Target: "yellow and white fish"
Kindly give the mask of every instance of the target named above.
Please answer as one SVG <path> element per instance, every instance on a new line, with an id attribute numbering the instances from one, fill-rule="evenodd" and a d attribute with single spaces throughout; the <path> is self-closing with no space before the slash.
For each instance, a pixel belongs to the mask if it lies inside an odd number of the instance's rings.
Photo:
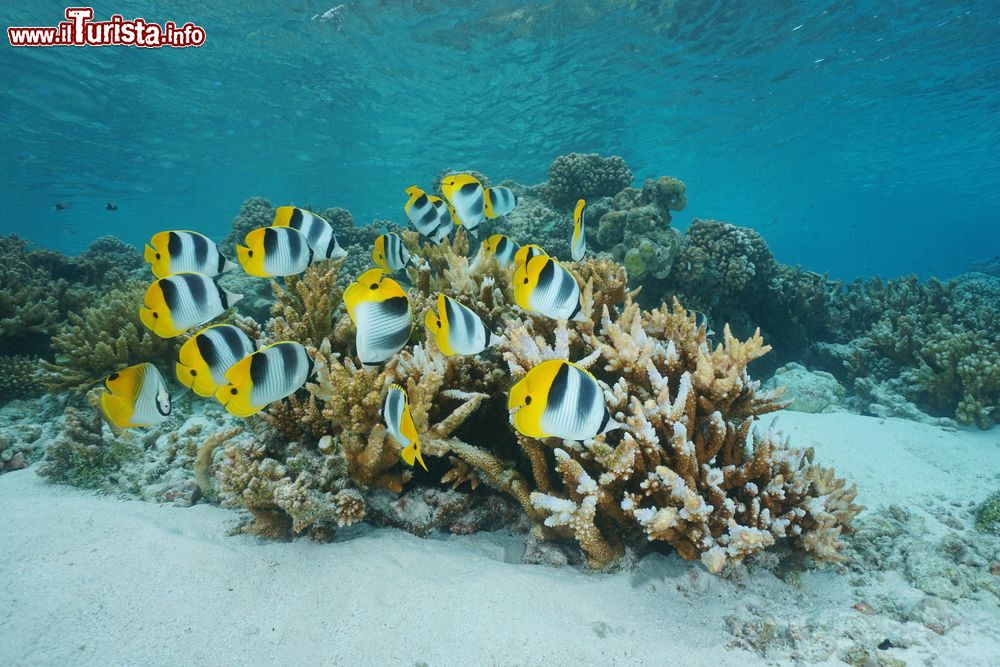
<path id="1" fill-rule="evenodd" d="M 586 200 L 580 198 L 576 204 L 574 212 L 574 224 L 571 242 L 571 254 L 574 261 L 578 261 L 582 260 L 586 252 L 585 219 Z"/>
<path id="2" fill-rule="evenodd" d="M 154 281 L 145 292 L 144 303 L 139 312 L 142 323 L 161 338 L 174 338 L 192 328 L 206 324 L 242 299 L 243 295 L 230 292 L 216 283 L 214 279 L 197 273 L 178 273 Z"/>
<path id="3" fill-rule="evenodd" d="M 313 252 L 313 262 L 346 257 L 347 253 L 344 249 L 340 247 L 333 229 L 329 222 L 317 214 L 294 206 L 283 206 L 276 209 L 272 227 L 285 227 L 297 230 L 304 235 L 309 246 Z"/>
<path id="4" fill-rule="evenodd" d="M 236 268 L 235 264 L 226 259 L 212 240 L 197 232 L 183 230 L 159 232 L 153 236 L 144 248 L 144 259 L 151 267 L 153 274 L 158 278 L 181 272 L 193 272 L 212 277 Z"/>
<path id="5" fill-rule="evenodd" d="M 379 267 L 391 274 L 403 269 L 412 264 L 411 255 L 405 246 L 401 237 L 396 233 L 389 232 L 381 235 L 375 239 L 372 252 L 372 260 Z"/>
<path id="6" fill-rule="evenodd" d="M 480 182 L 470 174 L 452 174 L 444 177 L 441 182 L 441 188 L 445 198 L 451 206 L 452 217 L 455 223 L 464 226 L 468 232 L 474 236 L 484 217 L 484 189 Z"/>
<path id="7" fill-rule="evenodd" d="M 430 335 L 434 336 L 439 348 L 446 356 L 459 355 L 473 355 L 478 354 L 499 341 L 498 337 L 492 333 L 479 316 L 472 310 L 448 296 L 439 293 L 437 300 L 437 312 L 432 308 L 428 310 L 425 316 L 425 324 Z"/>
<path id="8" fill-rule="evenodd" d="M 267 346 L 245 357 L 230 368 L 225 375 L 226 384 L 216 389 L 215 396 L 229 413 L 239 417 L 248 417 L 260 411 L 272 403 L 291 395 L 303 386 L 313 373 L 314 363 L 302 345 L 293 341 L 282 341 Z"/>
<path id="9" fill-rule="evenodd" d="M 515 302 L 524 310 L 541 314 L 554 319 L 582 319 L 579 285 L 573 275 L 553 258 L 543 255 L 531 257 L 526 264 L 519 265 L 513 275 L 513 287 Z"/>
<path id="10" fill-rule="evenodd" d="M 392 437 L 401 447 L 400 455 L 408 465 L 413 466 L 416 460 L 426 472 L 427 467 L 423 461 L 419 445 L 419 439 L 408 404 L 408 397 L 404 388 L 395 384 L 389 388 L 381 413 L 389 433 Z"/>
<path id="11" fill-rule="evenodd" d="M 486 218 L 493 219 L 507 214 L 514 210 L 517 204 L 517 198 L 514 192 L 509 188 L 501 186 L 495 186 L 484 190 L 484 214 Z"/>
<path id="12" fill-rule="evenodd" d="M 525 265 L 527 261 L 537 256 L 547 256 L 547 252 L 539 246 L 535 244 L 522 245 L 515 253 L 514 258 L 514 264 L 515 270 L 519 267 Z"/>
<path id="13" fill-rule="evenodd" d="M 568 440 L 586 440 L 594 438 L 598 435 L 621 426 L 611 418 L 602 390 L 594 376 L 585 369 L 568 361 L 555 359 L 543 362 L 534 367 L 518 382 L 511 388 L 508 399 L 508 410 L 514 410 L 513 421 L 515 428 L 525 436 L 537 438 L 556 437 Z"/>
<path id="14" fill-rule="evenodd" d="M 515 265 L 515 254 L 520 250 L 521 246 L 514 241 L 508 236 L 500 234 L 494 234 L 483 241 L 481 247 L 483 252 L 495 255 L 497 260 L 501 267 L 509 268 Z"/>
<path id="15" fill-rule="evenodd" d="M 121 428 L 149 426 L 163 422 L 170 416 L 172 402 L 163 378 L 157 368 L 152 363 L 140 363 L 121 370 L 108 376 L 102 383 L 107 391 L 100 394 L 100 404 L 103 415 L 114 425 Z"/>
<path id="16" fill-rule="evenodd" d="M 227 384 L 225 376 L 229 369 L 244 358 L 256 351 L 257 347 L 253 340 L 239 327 L 227 324 L 208 326 L 180 346 L 179 361 L 175 367 L 175 373 L 181 384 L 203 397 L 213 396 L 220 386 Z"/>
<path id="17" fill-rule="evenodd" d="M 404 210 L 411 223 L 423 237 L 436 244 L 440 244 L 448 237 L 454 224 L 452 220 L 450 209 L 442 199 L 428 194 L 417 186 L 411 186 L 404 191 L 409 195 L 409 199 L 404 206 Z"/>
<path id="18" fill-rule="evenodd" d="M 297 230 L 290 227 L 272 227 L 256 228 L 247 233 L 244 239 L 244 245 L 237 245 L 238 260 L 248 274 L 259 277 L 271 277 L 297 275 L 305 271 L 312 262 L 314 254 L 305 236 Z"/>
<path id="19" fill-rule="evenodd" d="M 403 348 L 409 339 L 412 327 L 412 312 L 405 292 L 397 282 L 387 277 L 382 269 L 369 269 L 344 291 L 344 300 L 348 313 L 356 327 L 356 346 L 358 356 L 364 366 L 369 368 L 379 366 Z"/>

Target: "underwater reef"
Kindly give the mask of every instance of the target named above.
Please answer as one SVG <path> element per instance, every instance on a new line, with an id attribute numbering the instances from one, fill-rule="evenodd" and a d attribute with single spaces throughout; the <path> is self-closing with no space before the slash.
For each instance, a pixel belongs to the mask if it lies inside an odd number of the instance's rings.
<path id="1" fill-rule="evenodd" d="M 112 239 L 100 239 L 78 258 L 30 248 L 14 236 L 0 239 L 6 281 L 0 291 L 0 402 L 53 391 L 51 432 L 22 444 L 0 439 L 6 470 L 44 458 L 39 473 L 56 481 L 180 504 L 207 501 L 247 510 L 251 519 L 242 529 L 273 539 L 302 535 L 325 541 L 357 522 L 397 526 L 423 536 L 439 529 L 459 534 L 510 525 L 529 532 L 526 562 L 579 562 L 603 570 L 652 549 L 668 549 L 716 573 L 781 542 L 823 563 L 847 559 L 844 539 L 862 508 L 854 503 L 855 491 L 831 469 L 758 421 L 785 406 L 808 411 L 850 408 L 884 416 L 945 418 L 987 429 L 1000 420 L 1000 339 L 997 325 L 1000 278 L 973 272 L 951 282 L 875 279 L 846 284 L 776 261 L 760 233 L 727 222 L 696 218 L 684 233 L 671 226 L 671 215 L 688 205 L 683 181 L 667 175 L 632 188 L 632 172 L 621 158 L 574 154 L 556 158 L 543 185 L 503 182 L 519 199 L 512 213 L 482 223 L 479 239 L 495 232 L 539 244 L 555 256 L 569 258 L 575 198 L 587 193 L 586 258 L 566 265 L 580 289 L 581 318 L 567 322 L 528 313 L 515 305 L 510 269 L 474 247 L 463 229 L 441 245 L 428 244 L 398 222 L 380 220 L 359 227 L 344 208 L 321 209 L 347 254 L 278 281 L 227 272 L 218 284 L 247 296 L 221 320 L 238 326 L 259 345 L 293 340 L 307 347 L 317 374 L 303 389 L 248 420 L 236 419 L 190 395 L 178 398 L 179 409 L 162 424 L 140 431 L 122 431 L 102 422 L 86 389 L 95 379 L 141 360 L 172 369 L 180 342 L 157 337 L 140 325 L 135 311 L 148 281 L 139 253 Z M 513 429 L 505 395 L 531 368 L 554 358 L 572 361 L 592 373 L 619 428 L 585 441 L 527 437 Z M 370 265 L 372 243 L 386 231 L 396 232 L 413 258 L 401 280 L 416 323 L 408 345 L 375 370 L 364 369 L 355 357 L 355 326 L 345 310 L 344 289 Z M 440 293 L 473 310 L 502 341 L 478 356 L 447 356 L 421 324 Z M 405 390 L 428 470 L 406 467 L 381 415 L 386 390 L 397 383 Z M 270 225 L 276 210 L 268 200 L 255 196 L 243 203 L 221 248 L 226 253 L 251 230 Z"/>

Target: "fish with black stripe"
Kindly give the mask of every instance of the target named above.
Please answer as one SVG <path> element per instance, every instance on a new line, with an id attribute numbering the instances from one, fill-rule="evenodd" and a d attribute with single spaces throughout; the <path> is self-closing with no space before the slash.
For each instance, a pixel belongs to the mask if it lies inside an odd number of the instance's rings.
<path id="1" fill-rule="evenodd" d="M 464 226 L 469 233 L 475 238 L 479 226 L 484 218 L 484 189 L 480 182 L 474 177 L 468 174 L 453 174 L 444 177 L 441 182 L 441 190 L 450 205 L 453 221 L 458 225 Z"/>
<path id="2" fill-rule="evenodd" d="M 557 437 L 566 440 L 582 441 L 591 439 L 602 433 L 621 427 L 612 417 L 607 407 L 602 389 L 592 374 L 581 366 L 564 360 L 555 359 L 542 362 L 534 367 L 518 382 L 511 388 L 508 399 L 508 410 L 514 410 L 513 421 L 515 428 L 524 435 L 535 438 Z"/>
<path id="3" fill-rule="evenodd" d="M 313 252 L 313 262 L 346 257 L 347 253 L 339 244 L 332 226 L 328 221 L 317 214 L 307 210 L 292 206 L 281 206 L 276 209 L 272 226 L 291 228 L 297 230 L 304 235 L 309 246 Z"/>
<path id="4" fill-rule="evenodd" d="M 364 367 L 371 368 L 379 366 L 403 348 L 409 339 L 412 327 L 412 312 L 405 292 L 397 282 L 387 277 L 382 269 L 375 268 L 365 272 L 345 290 L 343 298 L 349 315 L 356 328 L 356 346 L 358 357 Z"/>
<path id="5" fill-rule="evenodd" d="M 482 251 L 488 254 L 493 254 L 502 268 L 509 268 L 515 265 L 515 254 L 520 250 L 521 246 L 507 236 L 502 234 L 495 234 L 482 241 Z"/>
<path id="6" fill-rule="evenodd" d="M 514 264 L 515 270 L 524 265 L 532 258 L 538 256 L 547 256 L 547 252 L 538 245 L 536 244 L 527 244 L 522 246 L 515 252 L 514 259 Z"/>
<path id="7" fill-rule="evenodd" d="M 182 345 L 179 352 L 179 360 L 175 367 L 175 373 L 181 384 L 203 397 L 213 396 L 220 386 L 227 384 L 225 375 L 231 367 L 258 349 L 255 343 L 240 327 L 227 324 L 209 326 L 197 333 Z"/>
<path id="8" fill-rule="evenodd" d="M 176 337 L 192 328 L 203 325 L 220 315 L 243 298 L 243 294 L 235 294 L 218 285 L 214 279 L 198 273 L 185 272 L 171 275 L 155 281 L 148 288 L 144 297 L 144 305 L 139 309 L 140 319 L 145 326 L 162 338 Z"/>
<path id="9" fill-rule="evenodd" d="M 526 311 L 538 313 L 554 319 L 568 320 L 573 319 L 581 320 L 585 319 L 581 313 L 580 288 L 574 276 L 557 261 L 553 258 L 545 255 L 538 255 L 528 260 L 526 264 L 519 265 L 513 275 L 513 290 L 516 304 Z"/>
<path id="10" fill-rule="evenodd" d="M 236 268 L 236 265 L 223 256 L 215 242 L 200 233 L 184 230 L 164 231 L 154 234 L 144 248 L 144 258 L 157 278 L 161 278 L 175 273 L 194 272 L 213 277 Z"/>
<path id="11" fill-rule="evenodd" d="M 484 214 L 486 218 L 493 219 L 507 214 L 513 211 L 518 203 L 516 195 L 510 188 L 501 186 L 496 186 L 485 189 L 484 194 Z"/>
<path id="12" fill-rule="evenodd" d="M 429 195 L 417 186 L 411 186 L 404 191 L 410 196 L 403 209 L 410 222 L 422 237 L 435 244 L 440 244 L 448 237 L 454 225 L 449 207 L 441 198 Z"/>
<path id="13" fill-rule="evenodd" d="M 244 245 L 237 245 L 238 260 L 248 274 L 259 277 L 272 277 L 296 275 L 304 272 L 313 261 L 314 254 L 305 236 L 296 229 L 289 227 L 272 227 L 256 228 L 247 233 L 244 239 Z"/>
<path id="14" fill-rule="evenodd" d="M 582 260 L 586 252 L 585 217 L 586 201 L 583 199 L 579 199 L 576 204 L 574 212 L 574 223 L 571 241 L 571 255 L 574 261 L 578 261 Z"/>
<path id="15" fill-rule="evenodd" d="M 164 422 L 171 414 L 172 401 L 162 376 L 156 367 L 150 363 L 140 363 L 111 374 L 104 379 L 103 384 L 105 391 L 100 394 L 100 406 L 102 412 L 109 422 L 120 428 L 149 426 Z"/>
<path id="16" fill-rule="evenodd" d="M 499 337 L 490 330 L 475 312 L 452 298 L 439 293 L 437 299 L 437 312 L 432 308 L 428 310 L 425 316 L 425 324 L 430 334 L 434 336 L 439 348 L 445 356 L 478 354 L 499 341 Z"/>
<path id="17" fill-rule="evenodd" d="M 239 417 L 248 417 L 259 412 L 270 404 L 291 395 L 304 386 L 305 382 L 313 376 L 314 363 L 302 345 L 293 341 L 282 341 L 267 346 L 245 357 L 229 369 L 225 375 L 226 384 L 216 390 L 215 397 L 229 413 Z"/>
<path id="18" fill-rule="evenodd" d="M 394 273 L 412 265 L 412 259 L 410 253 L 405 246 L 401 237 L 397 233 L 391 232 L 380 235 L 375 239 L 372 251 L 372 259 L 375 264 L 390 274 Z"/>
<path id="19" fill-rule="evenodd" d="M 419 439 L 408 404 L 408 397 L 404 388 L 398 384 L 390 385 L 383 407 L 380 411 L 389 433 L 401 448 L 400 455 L 405 462 L 412 467 L 416 460 L 426 472 L 427 467 L 422 458 L 419 443 Z"/>

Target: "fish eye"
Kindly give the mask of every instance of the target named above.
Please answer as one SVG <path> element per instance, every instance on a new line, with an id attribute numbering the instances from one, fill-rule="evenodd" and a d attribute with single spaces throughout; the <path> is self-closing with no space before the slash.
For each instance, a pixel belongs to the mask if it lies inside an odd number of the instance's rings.
<path id="1" fill-rule="evenodd" d="M 238 389 L 234 387 L 231 390 L 231 394 L 233 395 L 237 395 L 238 393 Z"/>
<path id="2" fill-rule="evenodd" d="M 156 319 L 159 317 L 158 312 L 154 311 L 152 313 L 153 318 Z"/>
<path id="3" fill-rule="evenodd" d="M 530 405 L 532 401 L 532 397 L 529 395 L 528 394 L 525 398 L 525 405 Z"/>
<path id="4" fill-rule="evenodd" d="M 155 256 L 157 260 L 161 259 L 161 253 L 156 253 Z"/>
<path id="5" fill-rule="evenodd" d="M 439 328 L 443 325 L 442 324 L 439 318 L 436 322 L 437 323 L 437 327 Z"/>
<path id="6" fill-rule="evenodd" d="M 248 256 L 251 257 L 255 256 L 254 255 L 254 251 L 253 250 L 249 250 L 248 252 Z"/>
<path id="7" fill-rule="evenodd" d="M 524 284 L 528 284 L 529 282 L 529 278 L 527 277 L 525 277 L 523 282 Z"/>
<path id="8" fill-rule="evenodd" d="M 373 283 L 375 284 L 370 285 L 370 289 L 373 290 L 377 290 L 379 286 L 378 283 Z"/>
<path id="9" fill-rule="evenodd" d="M 108 380 L 112 381 L 116 380 L 119 376 L 120 375 L 116 372 L 108 376 Z"/>
<path id="10" fill-rule="evenodd" d="M 190 373 L 192 377 L 197 375 L 197 371 L 195 369 L 191 369 Z"/>

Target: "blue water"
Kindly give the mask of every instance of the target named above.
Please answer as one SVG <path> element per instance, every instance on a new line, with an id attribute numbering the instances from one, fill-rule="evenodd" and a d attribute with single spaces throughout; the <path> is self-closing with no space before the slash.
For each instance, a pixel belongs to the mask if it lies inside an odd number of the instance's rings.
<path id="1" fill-rule="evenodd" d="M 403 187 L 427 182 L 442 168 L 475 168 L 495 179 L 541 182 L 553 157 L 574 151 L 620 154 L 641 178 L 669 173 L 687 182 L 690 207 L 675 218 L 681 228 L 694 216 L 722 219 L 761 230 L 780 260 L 841 276 L 911 273 L 953 275 L 973 260 L 1000 254 L 1000 2 L 642 2 L 548 3 L 346 2 L 328 22 L 311 19 L 339 3 L 302 0 L 292 3 L 98 2 L 97 19 L 113 13 L 204 25 L 208 42 L 199 49 L 72 48 L 0 50 L 5 89 L 0 93 L 2 229 L 66 251 L 79 250 L 95 237 L 112 232 L 135 244 L 160 228 L 194 228 L 221 238 L 245 197 L 260 194 L 277 202 L 348 207 L 361 223 L 384 217 L 402 221 Z M 3 25 L 55 25 L 66 5 L 45 0 L 3 8 Z M 71 210 L 53 211 L 55 202 L 70 202 Z M 102 210 L 112 200 L 120 210 Z"/>

